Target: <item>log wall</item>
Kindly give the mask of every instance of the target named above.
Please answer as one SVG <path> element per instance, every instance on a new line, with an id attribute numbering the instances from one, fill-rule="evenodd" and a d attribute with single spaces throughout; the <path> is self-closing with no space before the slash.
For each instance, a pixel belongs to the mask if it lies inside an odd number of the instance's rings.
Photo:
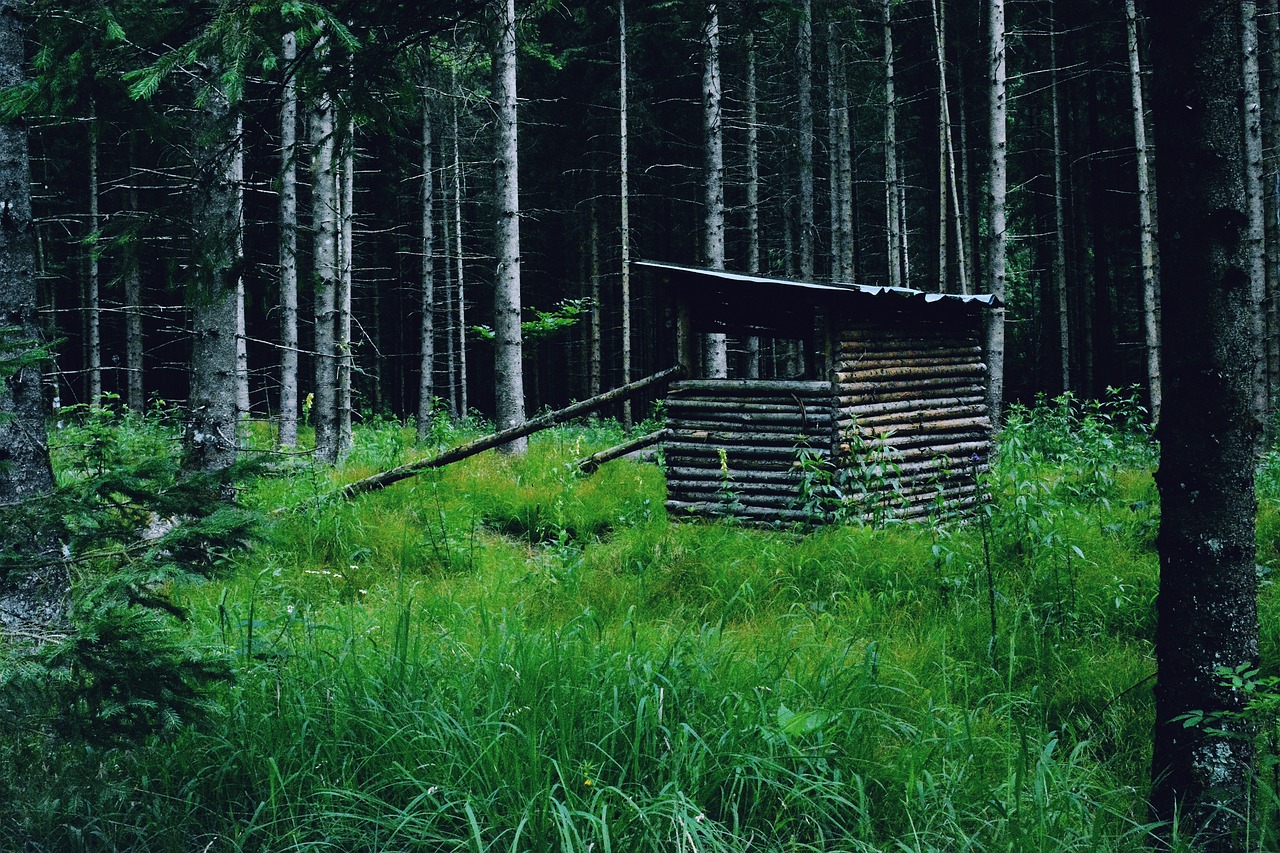
<path id="1" fill-rule="evenodd" d="M 799 508 L 801 475 L 797 466 L 798 448 L 808 447 L 823 459 L 830 458 L 836 418 L 831 382 L 824 381 L 696 380 L 672 384 L 667 400 L 667 435 L 665 449 L 668 492 L 667 509 L 674 516 L 722 517 L 730 514 L 744 521 L 761 523 L 809 520 Z"/>
<path id="2" fill-rule="evenodd" d="M 969 328 L 957 323 L 947 326 L 905 323 L 846 325 L 834 338 L 832 365 L 838 410 L 834 425 L 837 435 L 837 464 L 858 465 L 857 457 L 880 467 L 873 478 L 882 494 L 874 502 L 879 512 L 899 519 L 917 519 L 941 513 L 961 513 L 977 501 L 976 475 L 986 469 L 991 447 L 991 424 L 985 404 L 986 370 L 976 324 Z"/>

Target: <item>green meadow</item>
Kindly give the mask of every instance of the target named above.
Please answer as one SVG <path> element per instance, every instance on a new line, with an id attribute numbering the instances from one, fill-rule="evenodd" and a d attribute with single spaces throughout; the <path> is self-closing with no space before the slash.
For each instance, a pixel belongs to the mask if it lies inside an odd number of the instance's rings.
<path id="1" fill-rule="evenodd" d="M 537 434 L 522 460 L 490 452 L 346 503 L 328 497 L 337 485 L 426 454 L 403 424 L 373 418 L 358 429 L 352 457 L 338 471 L 312 467 L 305 457 L 263 453 L 260 468 L 242 473 L 235 514 L 205 513 L 206 533 L 150 549 L 110 546 L 73 564 L 81 634 L 8 653 L 0 703 L 0 848 L 18 850 L 295 851 L 1123 851 L 1147 848 L 1158 498 L 1151 476 L 1157 454 L 1133 404 L 1120 397 L 1097 405 L 1061 399 L 1011 411 L 987 480 L 990 499 L 967 521 L 897 524 L 890 508 L 874 524 L 760 529 L 725 520 L 676 524 L 666 518 L 661 462 L 617 461 L 586 477 L 572 463 L 623 438 L 616 423 L 592 422 Z M 154 494 L 177 495 L 159 462 L 176 452 L 175 429 L 162 412 L 143 419 L 102 410 L 78 412 L 55 436 L 60 481 L 87 509 L 68 522 L 87 543 L 106 537 L 106 517 L 135 521 Z M 1257 687 L 1258 775 L 1251 822 L 1258 848 L 1276 848 L 1278 609 L 1269 573 L 1280 561 L 1280 457 L 1261 467 L 1259 531 L 1263 669 L 1242 675 Z M 441 448 L 483 432 L 483 425 L 439 423 L 433 441 Z M 271 447 L 267 426 L 252 425 L 251 443 Z"/>

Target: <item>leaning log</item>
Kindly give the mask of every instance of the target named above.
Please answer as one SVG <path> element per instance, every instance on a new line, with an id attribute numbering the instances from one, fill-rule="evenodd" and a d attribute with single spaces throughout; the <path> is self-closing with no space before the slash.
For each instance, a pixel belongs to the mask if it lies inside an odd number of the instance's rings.
<path id="1" fill-rule="evenodd" d="M 587 474 L 594 473 L 603 464 L 654 444 L 663 441 L 667 435 L 667 430 L 658 430 L 593 454 L 578 461 L 574 466 L 581 472 Z"/>
<path id="2" fill-rule="evenodd" d="M 529 420 L 519 425 L 471 441 L 430 458 L 420 460 L 350 483 L 333 493 L 336 497 L 348 499 L 364 493 L 380 489 L 428 470 L 440 468 L 485 451 L 581 416 L 605 405 L 634 395 L 652 386 L 665 384 L 684 374 L 685 367 L 678 365 L 660 372 L 564 408 Z"/>

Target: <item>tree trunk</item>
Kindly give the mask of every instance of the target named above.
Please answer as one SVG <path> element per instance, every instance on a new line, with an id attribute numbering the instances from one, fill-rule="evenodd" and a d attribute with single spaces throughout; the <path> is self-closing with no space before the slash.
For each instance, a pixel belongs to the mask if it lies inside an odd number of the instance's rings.
<path id="1" fill-rule="evenodd" d="M 937 235 L 938 252 L 937 265 L 937 291 L 943 293 L 949 292 L 949 246 L 948 242 L 949 222 L 948 207 L 949 197 L 948 162 L 949 108 L 947 97 L 945 33 L 941 15 L 940 0 L 932 0 L 932 17 L 934 29 L 938 78 L 938 182 Z"/>
<path id="2" fill-rule="evenodd" d="M 1181 837 L 1205 851 L 1244 851 L 1253 753 L 1251 731 L 1237 715 L 1249 698 L 1219 671 L 1257 665 L 1258 643 L 1254 473 L 1261 429 L 1254 394 L 1261 351 L 1246 194 L 1247 171 L 1240 139 L 1246 121 L 1241 108 L 1243 38 L 1241 16 L 1192 0 L 1164 0 L 1149 9 L 1154 112 L 1163 137 L 1157 166 L 1163 263 L 1164 401 L 1158 432 L 1162 457 L 1157 475 L 1162 514 L 1158 545 L 1161 562 L 1156 639 L 1157 674 L 1152 804 L 1155 816 L 1167 828 L 1177 816 Z M 1206 725 L 1184 725 L 1182 714 L 1205 713 Z"/>
<path id="3" fill-rule="evenodd" d="M 1280 302 L 1277 295 L 1280 288 L 1280 226 L 1280 104 L 1280 1 L 1267 0 L 1266 29 L 1268 64 L 1268 79 L 1265 122 L 1266 154 L 1263 191 L 1264 197 L 1266 284 L 1263 305 L 1265 361 L 1265 381 L 1268 407 L 1273 407 L 1280 390 Z M 1269 416 L 1263 427 L 1269 429 L 1271 421 Z"/>
<path id="4" fill-rule="evenodd" d="M 96 108 L 91 98 L 89 122 L 88 154 L 89 158 L 89 225 L 87 265 L 86 303 L 88 342 L 88 394 L 90 405 L 96 407 L 100 405 L 103 391 L 102 382 L 102 364 L 99 241 L 101 230 L 101 223 L 99 207 L 99 141 Z"/>
<path id="5" fill-rule="evenodd" d="M 525 421 L 525 409 L 522 355 L 520 249 L 516 81 L 516 28 L 514 0 L 493 0 L 497 18 L 497 40 L 493 56 L 496 123 L 495 144 L 495 194 L 497 218 L 494 319 L 495 347 L 495 420 L 499 430 L 512 428 Z M 505 453 L 524 454 L 528 440 L 521 437 L 502 447 Z"/>
<path id="6" fill-rule="evenodd" d="M 591 304 L 591 315 L 589 368 L 588 387 L 589 396 L 599 395 L 602 385 L 603 361 L 602 306 L 601 302 L 602 290 L 600 254 L 599 217 L 596 203 L 593 197 L 590 207 L 590 228 L 589 253 Z"/>
<path id="7" fill-rule="evenodd" d="M 297 174 L 298 147 L 297 142 L 297 112 L 298 106 L 296 72 L 297 51 L 295 33 L 289 32 L 283 36 L 283 53 L 285 78 L 281 106 L 280 264 L 281 342 L 281 385 L 279 407 L 279 445 L 288 448 L 296 447 L 298 442 L 298 361 L 299 357 L 297 237 L 298 225 Z"/>
<path id="8" fill-rule="evenodd" d="M 814 162 L 813 158 L 814 124 L 812 101 L 812 0 L 800 0 L 797 51 L 799 134 L 798 138 L 800 179 L 799 202 L 799 272 L 802 279 L 812 281 L 815 276 L 815 257 Z"/>
<path id="9" fill-rule="evenodd" d="M 630 268 L 631 252 L 630 196 L 629 187 L 629 110 L 627 32 L 625 0 L 619 0 L 619 101 L 620 191 L 621 309 L 621 343 L 622 381 L 625 385 L 632 380 L 632 329 Z M 632 425 L 632 400 L 628 398 L 622 402 L 622 417 L 624 430 L 629 432 Z"/>
<path id="10" fill-rule="evenodd" d="M 1266 286 L 1265 230 L 1263 196 L 1263 141 L 1262 128 L 1263 116 L 1258 53 L 1257 0 L 1245 0 L 1242 4 L 1243 75 L 1244 117 L 1244 147 L 1246 202 L 1249 219 L 1248 235 L 1251 263 L 1250 272 L 1258 307 L 1258 335 L 1261 342 L 1264 332 L 1264 320 L 1262 312 Z M 1255 393 L 1255 402 L 1260 422 L 1266 423 L 1270 411 L 1265 370 L 1258 369 Z"/>
<path id="11" fill-rule="evenodd" d="M 458 350 L 457 399 L 456 406 L 459 417 L 466 417 L 469 410 L 468 402 L 466 320 L 465 260 L 463 252 L 463 237 L 464 225 L 462 209 L 463 189 L 463 168 L 461 158 L 456 97 L 451 112 L 453 159 L 452 169 L 453 181 L 454 256 L 456 261 L 455 297 L 456 301 L 456 330 Z M 457 94 L 456 68 L 451 73 L 451 91 Z"/>
<path id="12" fill-rule="evenodd" d="M 0 122 L 0 191 L 6 201 L 4 216 L 0 220 L 0 315 L 13 331 L 7 341 L 6 368 L 0 378 L 0 443 L 6 464 L 0 465 L 0 507 L 7 507 L 48 494 L 55 486 L 47 447 L 46 414 L 40 370 L 42 336 L 39 323 L 34 232 L 30 196 L 31 177 L 26 126 L 19 120 Z M 69 581 L 57 558 L 58 544 L 50 533 L 37 530 L 24 537 L 9 529 L 0 546 L 5 558 L 22 560 L 25 570 L 0 573 L 0 626 L 7 630 L 60 622 L 68 606 Z M 24 43 L 22 21 L 16 0 L 0 0 L 0 87 L 9 88 L 23 83 Z"/>
<path id="13" fill-rule="evenodd" d="M 988 0 L 990 51 L 990 168 L 988 189 L 990 226 L 988 260 L 989 292 L 1002 303 L 1005 297 L 1007 243 L 1006 218 L 1007 164 L 1005 12 L 1003 0 Z M 999 424 L 1002 409 L 1004 384 L 1005 310 L 1000 304 L 988 310 L 987 342 L 988 376 L 987 406 L 994 424 Z"/>
<path id="14" fill-rule="evenodd" d="M 431 84 L 429 66 L 430 58 L 424 58 L 420 86 L 422 95 L 421 136 L 422 151 L 421 218 L 421 284 L 419 337 L 421 354 L 419 365 L 419 388 L 416 431 L 418 444 L 424 444 L 429 437 L 433 414 L 432 409 L 436 391 L 434 383 L 435 345 L 435 236 L 434 217 L 435 195 Z"/>
<path id="15" fill-rule="evenodd" d="M 215 65 L 198 96 L 203 101 L 195 131 L 197 136 L 193 199 L 193 245 L 199 261 L 195 266 L 190 300 L 193 331 L 190 393 L 184 439 L 184 465 L 188 470 L 210 472 L 228 468 L 237 457 L 237 298 L 242 262 L 237 252 L 244 215 L 239 204 L 242 170 L 241 147 L 227 97 L 217 84 L 218 76 Z"/>
<path id="16" fill-rule="evenodd" d="M 746 36 L 747 62 L 746 76 L 747 144 L 747 180 L 746 189 L 748 258 L 747 265 L 748 272 L 760 273 L 760 205 L 759 126 L 757 80 L 757 58 L 754 33 L 749 31 Z M 745 372 L 746 378 L 758 378 L 760 374 L 760 336 L 751 335 L 745 341 L 746 355 Z"/>
<path id="17" fill-rule="evenodd" d="M 962 188 L 958 178 L 955 160 L 955 147 L 953 142 L 949 92 L 947 84 L 945 38 L 946 29 L 945 6 L 942 0 L 936 0 L 935 19 L 935 40 L 938 47 L 941 117 L 946 164 L 945 184 L 949 186 L 952 217 L 954 222 L 956 265 L 959 292 L 966 295 L 972 293 L 970 281 L 966 247 L 967 242 L 965 218 L 962 214 Z M 944 285 L 948 277 L 944 275 Z"/>
<path id="18" fill-rule="evenodd" d="M 322 93 L 313 106 L 310 119 L 310 130 L 312 186 L 311 211 L 313 236 L 315 348 L 315 387 L 312 415 L 315 432 L 315 454 L 318 461 L 333 464 L 338 458 L 336 395 L 337 368 L 335 344 L 336 321 L 337 241 L 337 216 L 336 203 L 334 109 L 331 97 Z"/>
<path id="19" fill-rule="evenodd" d="M 130 247 L 124 277 L 126 344 L 127 402 L 131 411 L 141 414 L 145 407 L 144 372 L 144 344 L 142 316 L 142 290 L 140 272 L 141 245 L 136 240 Z M 128 195 L 130 212 L 133 217 L 140 214 L 136 174 L 136 132 L 129 133 L 129 156 L 130 174 Z"/>
<path id="20" fill-rule="evenodd" d="M 1053 151 L 1055 246 L 1052 275 L 1057 318 L 1057 344 L 1060 372 L 1060 390 L 1065 393 L 1071 389 L 1070 372 L 1071 363 L 1069 310 L 1067 276 L 1067 249 L 1065 219 L 1065 194 L 1063 170 L 1063 153 L 1059 101 L 1059 79 L 1057 62 L 1056 33 L 1057 26 L 1054 7 L 1051 3 L 1050 44 L 1051 65 L 1050 70 L 1051 118 Z"/>
<path id="21" fill-rule="evenodd" d="M 706 265 L 712 269 L 725 269 L 725 242 L 723 128 L 721 118 L 721 82 L 719 62 L 719 37 L 718 4 L 713 0 L 708 5 L 703 37 L 704 64 L 703 85 L 703 124 L 705 144 L 705 185 L 704 246 Z M 705 344 L 705 374 L 709 377 L 727 377 L 727 340 L 725 334 L 707 334 Z"/>
<path id="22" fill-rule="evenodd" d="M 336 400 L 338 457 L 344 458 L 353 444 L 353 371 L 354 353 L 352 333 L 353 295 L 353 255 L 355 148 L 354 119 L 348 115 L 344 123 L 341 169 L 337 177 L 340 192 L 339 205 L 339 239 L 338 243 L 339 271 L 335 296 L 337 315 L 335 350 L 337 362 Z"/>
<path id="23" fill-rule="evenodd" d="M 1130 78 L 1137 165 L 1137 177 L 1143 305 L 1143 324 L 1151 420 L 1154 424 L 1159 422 L 1161 403 L 1159 310 L 1159 285 L 1156 277 L 1155 254 L 1155 226 L 1152 214 L 1146 129 L 1137 34 L 1137 18 L 1135 0 L 1125 0 Z"/>
<path id="24" fill-rule="evenodd" d="M 891 287 L 904 287 L 902 260 L 903 255 L 900 204 L 899 178 L 897 158 L 896 119 L 896 102 L 894 72 L 894 48 L 892 30 L 892 14 L 893 0 L 882 0 L 882 13 L 885 83 L 885 128 L 884 145 L 888 282 Z"/>
<path id="25" fill-rule="evenodd" d="M 244 137 L 243 118 L 237 114 L 234 127 L 235 147 L 232 154 L 234 173 L 233 182 L 236 194 L 235 205 L 238 212 L 236 226 L 232 240 L 232 254 L 236 262 L 235 291 L 235 375 L 237 423 L 247 420 L 250 410 L 245 279 L 243 274 L 244 264 Z"/>
<path id="26" fill-rule="evenodd" d="M 827 138 L 828 196 L 830 259 L 830 279 L 837 281 L 847 280 L 848 276 L 842 265 L 844 254 L 841 230 L 842 217 L 839 176 L 840 172 L 839 103 L 840 69 L 837 25 L 834 20 L 829 20 L 827 26 Z"/>

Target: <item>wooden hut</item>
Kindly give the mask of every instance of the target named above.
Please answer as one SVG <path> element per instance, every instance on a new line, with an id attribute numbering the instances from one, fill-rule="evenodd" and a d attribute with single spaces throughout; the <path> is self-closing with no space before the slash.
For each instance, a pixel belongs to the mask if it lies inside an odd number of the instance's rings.
<path id="1" fill-rule="evenodd" d="M 700 343 L 708 333 L 728 334 L 732 343 L 729 378 L 693 378 L 671 385 L 666 400 L 668 435 L 665 445 L 669 512 L 675 516 L 733 516 L 749 522 L 811 522 L 843 515 L 910 520 L 963 512 L 977 501 L 976 475 L 985 469 L 991 446 L 991 425 L 985 405 L 986 369 L 981 343 L 990 296 L 960 296 L 894 288 L 814 283 L 641 261 L 637 266 L 663 283 L 672 299 L 680 360 L 697 376 L 701 366 Z"/>

